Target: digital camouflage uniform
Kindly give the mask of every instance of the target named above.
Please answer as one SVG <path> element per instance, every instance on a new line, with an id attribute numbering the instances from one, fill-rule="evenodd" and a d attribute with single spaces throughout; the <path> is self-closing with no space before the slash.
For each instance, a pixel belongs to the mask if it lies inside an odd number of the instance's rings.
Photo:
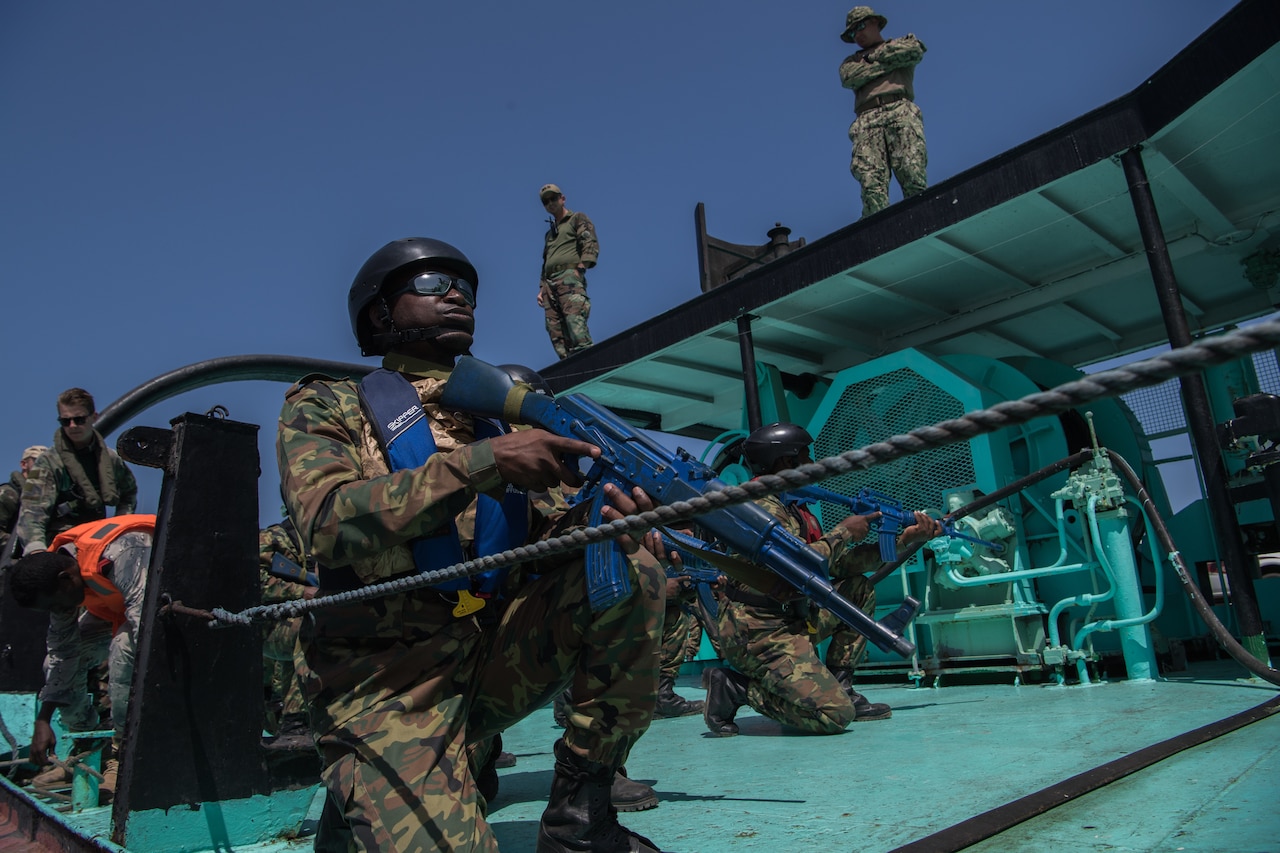
<path id="1" fill-rule="evenodd" d="M 109 578 L 124 599 L 124 621 L 119 630 L 113 633 L 112 624 L 82 607 L 64 611 L 50 610 L 45 667 L 46 681 L 39 695 L 39 700 L 60 706 L 63 725 L 70 731 L 90 731 L 98 728 L 99 713 L 87 693 L 87 676 L 105 660 L 108 665 L 108 692 L 111 702 L 111 715 L 117 743 L 123 734 L 135 662 L 135 646 L 145 595 L 145 587 L 152 547 L 152 534 L 144 531 L 133 531 L 121 535 L 106 547 L 102 558 L 112 562 Z M 65 547 L 72 554 L 75 548 Z"/>
<path id="2" fill-rule="evenodd" d="M 471 616 L 454 616 L 456 595 L 428 589 L 315 611 L 303 622 L 296 663 L 326 766 L 322 777 L 345 820 L 335 823 L 329 807 L 316 849 L 407 850 L 496 851 L 465 748 L 510 726 L 571 684 L 574 698 L 563 743 L 575 754 L 616 769 L 650 722 L 656 694 L 657 657 L 665 595 L 664 577 L 656 561 L 641 550 L 630 564 L 634 594 L 603 613 L 592 613 L 587 600 L 583 560 L 579 554 L 516 569 L 508 578 L 504 597 Z M 415 573 L 409 541 L 438 531 L 453 518 L 467 552 L 474 527 L 474 501 L 478 493 L 504 494 L 489 441 L 475 441 L 472 419 L 443 411 L 436 404 L 450 369 L 392 355 L 383 364 L 404 373 L 416 386 L 438 449 L 421 467 L 391 473 L 360 409 L 354 381 L 308 377 L 289 390 L 280 419 L 278 453 L 287 508 L 321 570 L 321 594 Z M 548 530 L 541 514 L 531 517 L 532 537 Z"/>
<path id="3" fill-rule="evenodd" d="M 17 522 L 24 482 L 21 471 L 14 471 L 7 482 L 0 484 L 0 557 L 5 553 L 5 546 L 9 543 L 11 534 Z"/>
<path id="4" fill-rule="evenodd" d="M 848 130 L 852 146 L 851 172 L 861 185 L 864 218 L 888 206 L 890 170 L 896 176 L 906 198 L 915 195 L 926 189 L 927 154 L 921 110 L 914 102 L 913 77 L 915 68 L 927 48 L 911 34 L 857 52 L 844 60 L 839 69 L 842 86 L 854 90 L 856 117 Z"/>
<path id="5" fill-rule="evenodd" d="M 551 226 L 546 235 L 540 286 L 543 296 L 546 328 L 557 355 L 562 359 L 576 351 L 589 347 L 593 344 L 587 325 L 590 313 L 590 305 L 585 274 L 576 269 L 579 263 L 591 268 L 597 262 L 599 251 L 598 239 L 592 221 L 583 213 L 573 212 Z"/>
<path id="6" fill-rule="evenodd" d="M 263 645 L 265 687 L 269 692 L 271 709 L 285 715 L 305 713 L 306 708 L 294 670 L 294 654 L 301 616 L 290 619 L 274 622 L 265 634 Z M 307 564 L 292 525 L 272 524 L 259 532 L 259 562 L 263 605 L 304 598 L 305 585 L 274 576 L 269 571 L 273 556 L 278 553 L 301 567 Z"/>
<path id="7" fill-rule="evenodd" d="M 726 661 L 750 678 L 746 702 L 758 712 L 777 721 L 814 734 L 834 734 L 843 731 L 856 717 L 852 700 L 830 670 L 840 668 L 854 669 L 866 652 L 866 638 L 849 628 L 828 611 L 809 604 L 801 595 L 782 604 L 745 603 L 731 600 L 741 587 L 732 582 L 727 598 L 722 600 L 718 621 L 721 651 Z M 880 565 L 876 546 L 850 546 L 850 535 L 841 527 L 809 544 L 828 559 L 834 588 L 865 612 L 874 614 L 875 592 L 862 574 Z M 806 540 L 802 519 L 774 496 L 756 502 L 777 518 L 790 533 Z M 817 651 L 817 644 L 830 637 L 825 666 Z M 748 588 L 742 591 L 757 598 L 763 597 L 759 591 Z"/>
<path id="8" fill-rule="evenodd" d="M 107 517 L 106 507 L 115 506 L 115 515 L 130 515 L 136 509 L 137 485 L 134 476 L 122 459 L 108 447 L 100 435 L 95 432 L 93 442 L 86 450 L 74 451 L 59 428 L 49 450 L 39 455 L 29 471 L 24 484 L 18 522 L 13 535 L 23 544 L 24 552 L 44 550 L 55 535 L 77 525 Z M 92 482 L 93 476 L 85 470 L 82 459 L 88 459 L 96 474 L 97 486 Z"/>

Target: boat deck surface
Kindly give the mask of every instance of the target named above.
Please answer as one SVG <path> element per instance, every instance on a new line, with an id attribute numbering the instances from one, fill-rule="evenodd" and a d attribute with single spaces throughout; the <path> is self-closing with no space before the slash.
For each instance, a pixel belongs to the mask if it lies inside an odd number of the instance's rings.
<path id="1" fill-rule="evenodd" d="M 1086 686 L 1014 685 L 1009 682 L 916 687 L 899 684 L 860 684 L 860 692 L 895 709 L 890 720 L 853 724 L 846 733 L 827 737 L 798 734 L 744 707 L 737 717 L 742 734 L 731 738 L 710 737 L 700 716 L 656 720 L 629 757 L 628 774 L 653 785 L 661 801 L 657 809 L 622 815 L 623 823 L 674 853 L 937 850 L 1012 851 L 1169 851 L 1245 853 L 1280 850 L 1280 699 L 1274 686 L 1252 678 L 1232 661 L 1201 662 L 1153 682 L 1112 681 Z M 553 774 L 552 745 L 559 735 L 548 706 L 505 732 L 505 749 L 518 756 L 517 766 L 500 771 L 501 789 L 489 817 L 503 852 L 531 852 Z M 62 816 L 84 835 L 109 837 L 109 808 Z M 15 822 L 0 814 L 0 851 L 43 850 Z M 311 848 L 312 837 L 235 848 L 244 851 L 294 851 Z M 1115 780 L 1075 797 L 1063 783 L 1081 775 Z M 1179 748 L 1145 768 L 1132 754 L 1172 741 Z M 682 677 L 676 689 L 690 700 L 703 697 L 696 674 Z M 1026 818 L 1015 823 L 1002 812 L 974 818 L 1016 802 Z M 305 829 L 313 829 L 322 797 L 315 798 Z"/>
<path id="2" fill-rule="evenodd" d="M 1201 663 L 1156 682 L 1115 681 L 1088 686 L 986 684 L 915 688 L 898 685 L 859 685 L 861 693 L 895 708 L 891 720 L 854 724 L 842 735 L 823 737 L 794 733 L 746 708 L 738 716 L 741 734 L 731 739 L 710 737 L 700 716 L 656 720 L 631 755 L 628 775 L 652 783 L 662 802 L 656 810 L 622 815 L 624 824 L 672 851 L 890 851 L 1142 749 L 1252 709 L 1277 697 L 1276 687 L 1253 679 L 1231 661 Z M 1280 716 L 1259 712 L 1262 719 L 1188 749 L 1048 811 L 966 849 L 985 851 L 1280 851 Z M 519 757 L 517 766 L 501 771 L 501 790 L 490 817 L 503 850 L 532 851 L 552 774 L 551 745 L 558 733 L 546 708 L 505 733 L 505 748 Z M 687 698 L 702 698 L 696 677 L 682 677 L 677 690 Z M 912 849 L 949 849 L 945 837 Z"/>

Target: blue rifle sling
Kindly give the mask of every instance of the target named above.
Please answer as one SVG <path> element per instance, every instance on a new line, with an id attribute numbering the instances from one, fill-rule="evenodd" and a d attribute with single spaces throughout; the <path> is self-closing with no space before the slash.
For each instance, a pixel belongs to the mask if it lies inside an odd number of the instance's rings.
<path id="1" fill-rule="evenodd" d="M 419 467 L 438 450 L 414 385 L 397 372 L 381 368 L 372 372 L 361 381 L 359 393 L 369 415 L 375 434 L 386 454 L 392 471 Z M 501 502 L 486 495 L 478 495 L 474 548 L 477 557 L 495 554 L 523 543 L 527 530 L 527 502 L 524 493 L 509 487 Z M 416 539 L 411 544 L 415 565 L 419 572 L 436 570 L 464 561 L 456 523 L 451 520 L 448 530 L 438 535 Z M 432 587 L 444 591 L 474 591 L 489 595 L 497 591 L 507 573 L 507 569 L 494 569 L 479 574 L 443 582 Z M 503 429 L 497 424 L 476 417 L 475 422 L 477 438 L 490 438 L 502 434 Z"/>

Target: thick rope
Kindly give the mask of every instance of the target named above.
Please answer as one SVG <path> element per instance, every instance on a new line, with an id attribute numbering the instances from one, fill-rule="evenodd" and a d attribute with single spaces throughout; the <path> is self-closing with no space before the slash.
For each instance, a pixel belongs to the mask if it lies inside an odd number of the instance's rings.
<path id="1" fill-rule="evenodd" d="M 772 475 L 764 475 L 746 483 L 710 490 L 695 498 L 658 507 L 650 511 L 441 569 L 311 600 L 297 600 L 256 607 L 233 613 L 215 607 L 211 627 L 276 621 L 298 616 L 312 610 L 415 590 L 495 568 L 505 567 L 582 549 L 586 545 L 693 519 L 710 511 L 748 502 L 833 477 L 1025 423 L 1035 418 L 1057 414 L 1100 399 L 1110 398 L 1280 345 L 1280 320 L 1273 319 L 1217 336 L 1137 362 L 1087 376 L 1053 388 L 967 414 Z"/>

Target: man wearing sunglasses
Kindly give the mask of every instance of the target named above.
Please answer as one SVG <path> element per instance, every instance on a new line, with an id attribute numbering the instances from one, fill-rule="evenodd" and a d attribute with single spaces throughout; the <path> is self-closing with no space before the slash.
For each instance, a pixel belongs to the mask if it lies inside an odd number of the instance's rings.
<path id="1" fill-rule="evenodd" d="M 582 552 L 397 593 L 316 608 L 302 623 L 294 662 L 324 763 L 323 779 L 328 793 L 315 844 L 321 850 L 495 850 L 496 842 L 485 818 L 488 807 L 476 779 L 485 757 L 473 751 L 571 685 L 575 702 L 568 727 L 553 748 L 555 759 L 550 798 L 539 827 L 537 851 L 654 852 L 657 846 L 620 826 L 609 799 L 615 776 L 651 719 L 657 690 L 657 662 L 666 588 L 662 569 L 637 540 L 617 540 L 629 560 L 634 593 L 600 613 L 589 607 Z M 598 447 L 537 429 L 516 430 L 438 405 L 457 356 L 469 353 L 473 340 L 478 279 L 474 265 L 457 248 L 436 239 L 409 238 L 382 246 L 362 266 L 347 294 L 352 329 L 363 354 L 382 356 L 382 367 L 360 381 L 307 376 L 287 392 L 276 440 L 283 495 L 305 549 L 318 563 L 319 589 L 315 601 L 496 553 L 565 531 L 581 518 L 531 502 L 529 494 L 581 483 L 575 459 L 600 454 Z M 653 507 L 648 495 L 610 488 L 606 521 Z"/>
<path id="2" fill-rule="evenodd" d="M 867 6 L 856 6 L 848 13 L 841 41 L 858 45 L 860 50 L 844 60 L 840 67 L 841 85 L 854 91 L 856 117 L 848 131 L 853 148 L 850 171 L 862 186 L 863 218 L 888 206 L 890 171 L 897 177 L 905 198 L 921 193 L 926 187 L 927 156 L 921 111 L 914 101 L 914 68 L 921 60 L 926 48 L 913 34 L 885 41 L 881 33 L 888 20 Z"/>
<path id="3" fill-rule="evenodd" d="M 107 517 L 107 507 L 115 507 L 115 515 L 134 514 L 137 502 L 137 483 L 128 466 L 107 444 L 95 428 L 97 414 L 93 397 L 83 388 L 71 388 L 57 398 L 58 428 L 50 449 L 37 458 L 25 479 L 18 522 L 12 537 L 23 554 L 45 551 L 53 537 L 76 526 Z"/>
<path id="4" fill-rule="evenodd" d="M 585 214 L 568 210 L 564 194 L 556 184 L 547 184 L 540 189 L 539 196 L 544 208 L 551 216 L 549 229 L 544 240 L 543 265 L 537 302 L 544 309 L 546 328 L 559 359 L 591 346 L 593 342 L 587 327 L 590 311 L 585 272 L 596 264 L 599 252 L 599 244 L 593 224 Z"/>

